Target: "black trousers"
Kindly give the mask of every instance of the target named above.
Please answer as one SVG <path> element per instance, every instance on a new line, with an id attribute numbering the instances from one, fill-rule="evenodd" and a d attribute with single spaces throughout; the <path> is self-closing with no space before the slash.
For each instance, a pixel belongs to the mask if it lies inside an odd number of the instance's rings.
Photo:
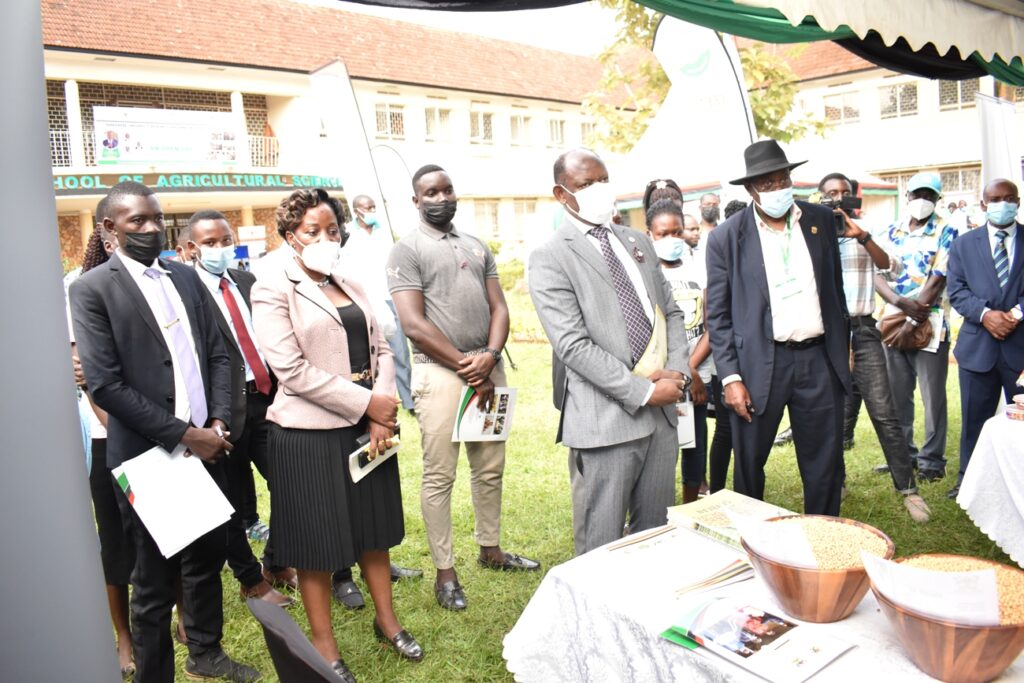
<path id="1" fill-rule="evenodd" d="M 725 489 L 729 465 L 732 457 L 732 432 L 730 420 L 731 411 L 725 406 L 723 390 L 720 379 L 717 375 L 713 375 L 711 379 L 710 391 L 713 396 L 715 411 L 715 426 L 709 452 L 709 470 L 708 474 L 710 493 Z"/>
<path id="2" fill-rule="evenodd" d="M 119 489 L 106 463 L 106 438 L 91 440 L 92 455 L 92 464 L 89 478 L 91 495 L 100 545 L 100 551 L 105 583 L 112 586 L 128 586 L 135 561 L 135 548 L 129 524 L 123 517 L 116 497 Z"/>
<path id="3" fill-rule="evenodd" d="M 764 499 L 765 479 L 764 469 L 784 411 L 788 406 L 798 466 L 803 484 L 805 513 L 838 516 L 840 509 L 842 478 L 842 454 L 841 441 L 844 401 L 843 388 L 832 370 L 823 344 L 801 349 L 791 349 L 777 343 L 774 348 L 774 367 L 771 388 L 766 406 L 756 406 L 752 421 L 748 424 L 732 411 L 730 416 L 735 457 L 734 488 L 737 492 L 758 499 Z"/>
<path id="4" fill-rule="evenodd" d="M 251 588 L 262 580 L 260 561 L 256 558 L 247 539 L 246 532 L 249 520 L 245 518 L 246 500 L 254 484 L 251 465 L 255 465 L 259 473 L 270 483 L 267 455 L 269 425 L 265 417 L 272 398 L 259 393 L 248 393 L 247 398 L 247 418 L 241 438 L 236 442 L 230 456 L 225 459 L 225 471 L 228 485 L 227 496 L 235 510 L 227 525 L 227 562 L 235 577 L 244 588 Z M 267 540 L 262 563 L 271 571 L 279 571 L 283 568 L 273 565 L 272 537 Z"/>
<path id="5" fill-rule="evenodd" d="M 962 428 L 960 446 L 960 463 L 957 483 L 962 482 L 984 423 L 995 414 L 995 409 L 1003 403 L 1002 394 L 1009 398 L 1022 391 L 1015 385 L 1020 373 L 1019 369 L 1011 368 L 1001 356 L 992 369 L 984 373 L 971 372 L 959 366 L 959 379 L 962 415 Z"/>
<path id="6" fill-rule="evenodd" d="M 136 563 L 132 573 L 131 616 L 133 651 L 136 667 L 135 683 L 171 683 L 174 679 L 174 655 L 171 637 L 171 611 L 176 599 L 175 582 L 180 573 L 185 612 L 182 617 L 187 635 L 189 654 L 194 656 L 220 648 L 223 625 L 222 585 L 220 571 L 225 561 L 226 525 L 222 525 L 196 540 L 176 555 L 165 558 L 120 489 L 117 498 L 123 514 L 130 519 L 136 554 Z M 218 464 L 206 468 L 223 490 L 225 484 L 222 465 Z"/>

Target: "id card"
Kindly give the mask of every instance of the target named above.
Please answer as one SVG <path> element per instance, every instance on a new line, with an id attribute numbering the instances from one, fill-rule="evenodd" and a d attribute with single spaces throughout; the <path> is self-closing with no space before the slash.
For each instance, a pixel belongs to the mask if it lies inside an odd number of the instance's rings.
<path id="1" fill-rule="evenodd" d="M 791 298 L 800 294 L 803 288 L 795 277 L 788 277 L 787 279 L 775 285 L 776 294 L 783 300 Z"/>

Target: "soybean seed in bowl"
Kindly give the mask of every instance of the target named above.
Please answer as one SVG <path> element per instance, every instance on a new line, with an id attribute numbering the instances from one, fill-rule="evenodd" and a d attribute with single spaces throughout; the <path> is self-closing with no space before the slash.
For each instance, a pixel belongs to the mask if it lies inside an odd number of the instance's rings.
<path id="1" fill-rule="evenodd" d="M 859 525 L 847 523 L 838 518 L 793 516 L 777 519 L 772 523 L 801 525 L 821 570 L 840 570 L 862 567 L 861 550 L 880 557 L 886 557 L 887 543 L 882 537 Z"/>
<path id="2" fill-rule="evenodd" d="M 994 569 L 996 573 L 997 591 L 999 599 L 1000 617 L 1000 625 L 1013 625 L 1024 624 L 1024 571 L 995 562 L 972 557 L 936 554 L 938 555 L 919 555 L 899 560 L 901 564 L 934 571 L 951 572 L 964 572 Z"/>

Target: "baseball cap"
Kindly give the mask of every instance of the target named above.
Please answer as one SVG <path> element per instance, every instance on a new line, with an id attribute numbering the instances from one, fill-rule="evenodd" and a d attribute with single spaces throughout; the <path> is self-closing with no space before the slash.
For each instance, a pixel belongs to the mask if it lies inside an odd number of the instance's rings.
<path id="1" fill-rule="evenodd" d="M 912 192 L 918 189 L 930 189 L 939 194 L 943 193 L 940 176 L 934 172 L 920 172 L 911 177 L 907 185 L 907 192 Z"/>

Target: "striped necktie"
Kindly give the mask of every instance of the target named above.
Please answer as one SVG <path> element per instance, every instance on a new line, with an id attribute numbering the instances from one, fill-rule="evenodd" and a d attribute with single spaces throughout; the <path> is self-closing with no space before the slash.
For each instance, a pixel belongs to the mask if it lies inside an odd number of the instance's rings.
<path id="1" fill-rule="evenodd" d="M 1009 267 L 1008 254 L 1005 243 L 1008 233 L 1006 230 L 998 230 L 995 234 L 997 241 L 993 254 L 995 268 L 997 277 L 1001 288 L 1005 288 L 1009 278 Z"/>

